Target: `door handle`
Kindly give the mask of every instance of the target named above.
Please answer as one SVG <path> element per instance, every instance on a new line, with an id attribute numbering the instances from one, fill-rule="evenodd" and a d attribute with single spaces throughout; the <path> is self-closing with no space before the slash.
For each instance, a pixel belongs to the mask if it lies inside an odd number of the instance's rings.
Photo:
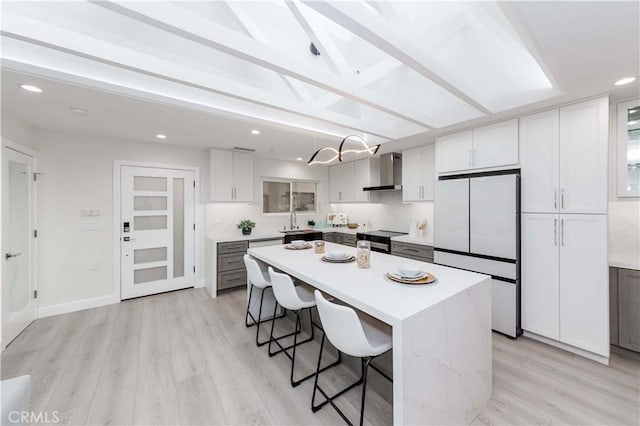
<path id="1" fill-rule="evenodd" d="M 558 245 L 557 234 L 557 219 L 554 219 L 554 246 L 556 246 Z"/>
<path id="2" fill-rule="evenodd" d="M 16 257 L 21 255 L 21 253 L 8 253 L 8 251 L 5 255 L 5 259 L 7 260 L 13 257 Z"/>
<path id="3" fill-rule="evenodd" d="M 554 189 L 554 209 L 557 209 L 557 198 L 558 194 L 557 193 L 557 189 Z"/>
<path id="4" fill-rule="evenodd" d="M 564 192 L 564 188 L 562 188 L 561 191 L 561 208 L 563 209 L 565 208 L 564 201 L 565 196 Z"/>
<path id="5" fill-rule="evenodd" d="M 564 219 L 561 219 L 561 246 L 565 247 L 564 246 Z"/>

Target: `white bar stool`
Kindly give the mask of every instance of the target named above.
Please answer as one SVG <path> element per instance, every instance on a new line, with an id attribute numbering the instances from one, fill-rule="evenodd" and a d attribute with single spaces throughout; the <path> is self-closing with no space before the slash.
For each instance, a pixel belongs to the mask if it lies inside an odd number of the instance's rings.
<path id="1" fill-rule="evenodd" d="M 277 310 L 278 305 L 287 310 L 293 311 L 296 315 L 295 328 L 293 334 L 294 340 L 292 345 L 284 347 L 277 341 L 286 336 L 273 337 L 275 321 L 272 324 L 271 333 L 269 343 L 269 356 L 271 357 L 283 351 L 291 361 L 291 367 L 290 380 L 292 387 L 295 387 L 304 381 L 315 376 L 317 372 L 312 373 L 297 380 L 294 380 L 296 349 L 297 346 L 314 340 L 314 327 L 322 328 L 313 321 L 311 309 L 316 306 L 315 299 L 311 289 L 303 285 L 295 286 L 290 276 L 283 273 L 275 272 L 272 267 L 268 267 L 268 271 L 271 281 L 272 288 L 276 299 L 276 304 L 274 308 L 274 317 Z M 311 327 L 311 332 L 308 338 L 300 342 L 296 339 L 302 327 L 301 314 L 302 310 L 308 310 Z M 320 370 L 322 371 L 333 366 L 338 365 L 341 361 L 340 353 L 336 361 Z M 273 342 L 280 348 L 272 353 L 271 348 Z M 287 351 L 292 348 L 292 355 Z"/>
<path id="2" fill-rule="evenodd" d="M 342 411 L 336 406 L 333 400 L 359 384 L 362 384 L 362 394 L 359 425 L 363 425 L 368 368 L 369 366 L 386 378 L 391 381 L 393 380 L 371 363 L 373 359 L 392 349 L 392 340 L 391 327 L 371 317 L 363 315 L 359 316 L 353 308 L 333 303 L 326 300 L 317 289 L 314 294 L 324 333 L 321 343 L 311 404 L 314 413 L 328 403 L 337 411 L 347 424 L 353 425 Z M 361 358 L 361 377 L 354 383 L 332 396 L 328 396 L 323 389 L 318 386 L 318 381 L 323 348 L 325 336 L 339 352 L 352 356 Z M 322 403 L 315 405 L 316 390 L 326 398 Z"/>
<path id="3" fill-rule="evenodd" d="M 256 346 L 260 347 L 268 343 L 270 340 L 259 341 L 260 324 L 275 320 L 276 319 L 283 318 L 285 314 L 276 317 L 274 312 L 274 316 L 264 320 L 262 318 L 262 310 L 265 291 L 270 288 L 272 291 L 271 284 L 268 272 L 262 270 L 259 265 L 258 262 L 247 254 L 244 254 L 244 260 L 248 281 L 250 285 L 250 289 L 245 319 L 245 326 L 247 327 L 256 326 Z M 257 320 L 250 311 L 250 305 L 252 300 L 252 296 L 254 288 L 262 289 L 261 294 Z M 251 325 L 249 322 L 249 317 L 253 322 Z M 289 336 L 280 336 L 284 338 Z"/>

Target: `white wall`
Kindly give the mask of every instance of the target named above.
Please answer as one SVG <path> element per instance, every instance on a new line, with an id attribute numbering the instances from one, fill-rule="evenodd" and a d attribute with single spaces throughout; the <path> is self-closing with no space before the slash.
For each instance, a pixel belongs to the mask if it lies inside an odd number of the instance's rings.
<path id="1" fill-rule="evenodd" d="M 64 310 L 65 303 L 80 307 L 77 302 L 89 299 L 110 297 L 114 295 L 113 263 L 120 260 L 113 257 L 113 160 L 123 160 L 185 165 L 200 167 L 201 189 L 201 203 L 208 198 L 208 156 L 205 150 L 174 147 L 157 143 L 144 143 L 39 130 L 35 134 L 35 147 L 38 152 L 38 169 L 42 174 L 38 182 L 39 258 L 38 265 L 39 308 L 48 314 Z M 82 209 L 98 209 L 102 214 L 97 218 L 101 228 L 96 231 L 80 231 Z M 204 231 L 200 235 L 201 258 L 200 277 L 204 279 Z M 203 225 L 204 207 L 203 203 L 196 208 L 197 222 Z"/>
<path id="2" fill-rule="evenodd" d="M 1 114 L 0 131 L 3 139 L 8 139 L 14 142 L 32 149 L 35 149 L 35 139 L 34 134 L 35 130 L 30 126 L 17 118 L 4 112 Z"/>
<path id="3" fill-rule="evenodd" d="M 610 105 L 610 129 L 609 152 L 609 209 L 608 213 L 609 237 L 608 245 L 609 261 L 631 264 L 640 265 L 640 197 L 617 197 L 617 104 Z"/>
<path id="4" fill-rule="evenodd" d="M 263 234 L 276 232 L 283 229 L 283 225 L 289 226 L 290 218 L 288 214 L 262 214 L 262 179 L 267 178 L 296 179 L 318 181 L 318 214 L 297 214 L 297 222 L 300 227 L 306 227 L 308 220 L 324 220 L 329 209 L 328 202 L 328 168 L 324 166 L 309 166 L 305 163 L 280 160 L 256 156 L 254 160 L 254 203 L 211 203 L 206 205 L 206 225 L 207 235 L 213 238 L 225 237 L 240 234 L 241 230 L 237 229 L 236 224 L 243 219 L 250 219 L 256 223 L 256 227 L 253 231 L 254 234 Z"/>

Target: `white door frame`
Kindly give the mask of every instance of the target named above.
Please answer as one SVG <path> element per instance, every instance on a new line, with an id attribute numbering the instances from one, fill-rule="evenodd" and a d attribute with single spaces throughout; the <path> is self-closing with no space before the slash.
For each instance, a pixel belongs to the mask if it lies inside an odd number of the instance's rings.
<path id="1" fill-rule="evenodd" d="M 200 256 L 200 236 L 203 231 L 203 226 L 200 213 L 198 215 L 198 210 L 200 203 L 200 168 L 196 166 L 189 166 L 173 164 L 141 162 L 137 161 L 118 160 L 114 160 L 113 165 L 113 274 L 114 278 L 113 283 L 113 293 L 119 303 L 121 300 L 121 252 L 120 229 L 121 225 L 120 221 L 121 207 L 121 167 L 125 166 L 155 168 L 192 171 L 194 174 L 195 185 L 194 192 L 194 211 L 196 227 L 194 239 L 194 262 L 196 267 L 194 287 L 200 287 L 200 281 L 199 276 L 201 271 Z"/>
<path id="2" fill-rule="evenodd" d="M 37 151 L 3 137 L 0 146 L 0 189 L 3 188 L 2 178 L 3 174 L 2 168 L 4 163 L 2 153 L 6 148 L 32 158 L 33 160 L 33 168 L 32 173 L 37 176 Z M 34 292 L 38 290 L 38 278 L 37 271 L 38 249 L 38 238 L 30 238 L 31 242 L 30 247 L 30 274 Z M 31 196 L 31 210 L 30 214 L 31 218 L 31 223 L 33 230 L 37 230 L 37 180 L 33 180 L 31 184 L 32 191 Z M 38 311 L 38 299 L 34 297 L 34 320 L 39 318 Z M 0 344 L 0 350 L 4 350 L 8 343 L 3 335 Z M 0 207 L 0 228 L 2 227 L 3 213 Z M 0 262 L 0 280 L 3 276 L 2 265 Z M 0 246 L 2 246 L 2 242 L 0 239 Z M 0 328 L 4 325 L 0 324 Z"/>

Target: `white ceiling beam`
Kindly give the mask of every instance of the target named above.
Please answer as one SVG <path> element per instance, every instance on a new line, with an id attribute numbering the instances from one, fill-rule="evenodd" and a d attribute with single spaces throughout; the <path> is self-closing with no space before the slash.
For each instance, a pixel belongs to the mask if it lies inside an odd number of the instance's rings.
<path id="1" fill-rule="evenodd" d="M 226 1 L 223 3 L 231 14 L 236 20 L 237 24 L 244 30 L 247 35 L 258 41 L 267 45 L 272 45 L 272 44 L 260 29 L 255 22 L 242 6 L 242 3 Z M 300 82 L 282 74 L 278 74 L 288 88 L 301 100 L 307 102 L 312 102 L 313 98 L 305 87 Z"/>
<path id="2" fill-rule="evenodd" d="M 366 87 L 375 82 L 396 69 L 403 65 L 394 58 L 389 58 L 363 71 L 358 75 L 357 84 L 361 87 Z M 317 103 L 321 106 L 326 108 L 343 98 L 333 93 L 329 93 L 318 99 Z"/>
<path id="3" fill-rule="evenodd" d="M 198 89 L 234 97 L 261 105 L 330 123 L 387 139 L 394 139 L 398 136 L 391 130 L 394 126 L 375 122 L 368 123 L 298 101 L 280 97 L 267 90 L 262 90 L 189 67 L 180 65 L 174 61 L 164 59 L 120 46 L 115 45 L 88 36 L 13 13 L 4 11 L 3 18 L 2 36 L 9 37 L 102 63 Z"/>
<path id="4" fill-rule="evenodd" d="M 193 41 L 279 73 L 284 74 L 348 98 L 388 114 L 428 129 L 434 129 L 430 118 L 425 111 L 413 111 L 402 100 L 385 97 L 365 88 L 354 87 L 350 79 L 332 75 L 302 63 L 285 53 L 258 42 L 242 34 L 203 18 L 180 7 L 167 2 L 159 3 L 117 1 L 101 2 L 91 2 L 136 20 L 164 30 L 180 37 Z"/>
<path id="5" fill-rule="evenodd" d="M 349 76 L 354 72 L 348 65 L 341 53 L 325 32 L 319 28 L 314 29 L 309 21 L 305 16 L 298 3 L 290 0 L 286 0 L 285 3 L 298 23 L 319 51 L 321 56 L 335 73 L 344 76 Z"/>
<path id="6" fill-rule="evenodd" d="M 411 68 L 453 95 L 485 114 L 491 114 L 490 110 L 431 70 L 418 59 L 419 55 L 416 49 L 420 47 L 414 45 L 406 40 L 380 16 L 373 11 L 354 2 L 336 2 L 332 3 L 310 0 L 302 0 L 305 4 L 327 17 Z"/>
<path id="7" fill-rule="evenodd" d="M 558 90 L 562 90 L 559 86 L 558 82 L 551 70 L 546 59 L 534 37 L 529 32 L 521 17 L 512 5 L 507 2 L 502 1 L 498 2 L 498 6 L 511 26 L 513 31 L 518 35 L 519 39 L 534 58 L 543 71 L 546 76 L 549 80 L 554 88 Z"/>

